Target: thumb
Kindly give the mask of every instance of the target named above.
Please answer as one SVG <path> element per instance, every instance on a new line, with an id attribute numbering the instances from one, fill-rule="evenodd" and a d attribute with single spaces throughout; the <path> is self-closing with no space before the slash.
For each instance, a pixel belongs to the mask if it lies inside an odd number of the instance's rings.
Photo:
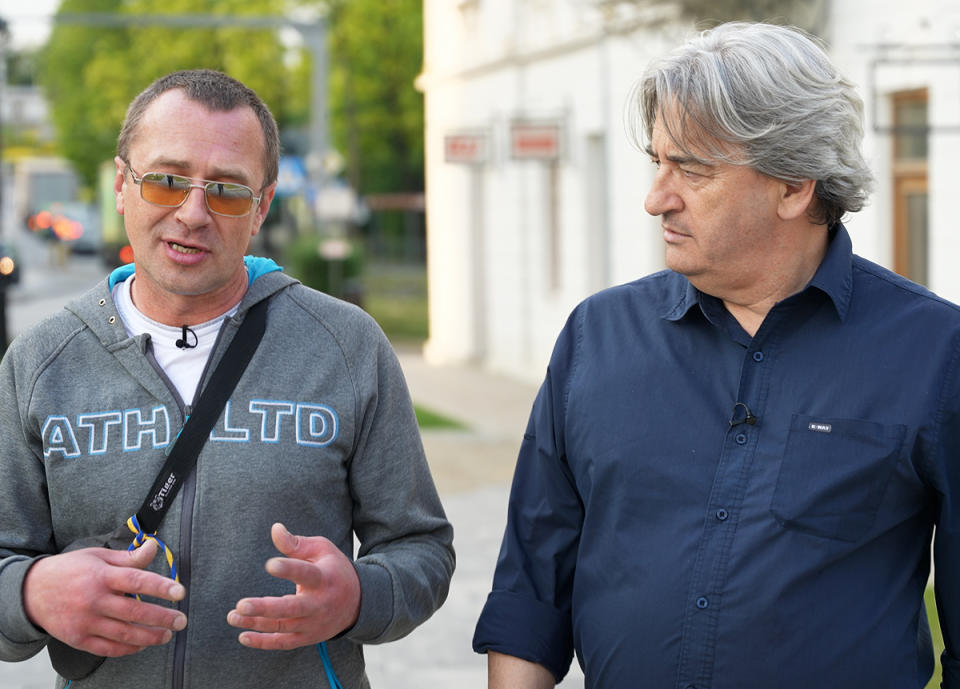
<path id="1" fill-rule="evenodd" d="M 318 558 L 329 553 L 333 545 L 324 537 L 308 537 L 291 534 L 282 523 L 274 523 L 271 529 L 271 537 L 276 548 L 285 556 L 296 559 L 314 561 Z"/>
<path id="2" fill-rule="evenodd" d="M 147 567 L 153 560 L 157 553 L 158 546 L 153 539 L 147 539 L 144 544 L 132 551 L 128 551 L 127 555 L 129 556 L 128 566 L 143 569 Z"/>
<path id="3" fill-rule="evenodd" d="M 280 552 L 289 557 L 294 557 L 298 548 L 300 539 L 296 536 L 290 533 L 284 524 L 278 522 L 273 524 L 271 528 L 271 537 L 274 545 Z"/>

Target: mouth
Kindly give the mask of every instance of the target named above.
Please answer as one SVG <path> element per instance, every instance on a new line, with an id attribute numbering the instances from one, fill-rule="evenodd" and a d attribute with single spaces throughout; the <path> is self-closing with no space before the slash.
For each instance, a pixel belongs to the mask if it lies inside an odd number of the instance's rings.
<path id="1" fill-rule="evenodd" d="M 688 233 L 679 230 L 674 227 L 671 227 L 666 225 L 662 225 L 664 240 L 668 242 L 674 242 L 691 237 Z"/>
<path id="2" fill-rule="evenodd" d="M 202 253 L 201 249 L 184 245 L 174 241 L 168 241 L 167 245 L 174 251 L 181 254 L 189 255 Z"/>

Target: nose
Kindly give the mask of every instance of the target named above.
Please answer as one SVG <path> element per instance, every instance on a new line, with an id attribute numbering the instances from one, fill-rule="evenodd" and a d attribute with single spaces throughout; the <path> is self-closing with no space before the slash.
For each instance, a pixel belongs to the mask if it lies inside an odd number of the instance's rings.
<path id="1" fill-rule="evenodd" d="M 193 186 L 189 191 L 187 197 L 181 206 L 177 208 L 176 218 L 188 228 L 194 228 L 199 227 L 207 223 L 210 218 L 209 210 L 206 205 L 206 201 L 204 196 L 205 192 L 203 188 L 199 186 Z"/>
<path id="2" fill-rule="evenodd" d="M 679 210 L 682 206 L 682 200 L 674 188 L 669 176 L 670 172 L 665 165 L 655 171 L 653 182 L 645 199 L 644 208 L 650 215 L 657 216 L 672 211 Z"/>

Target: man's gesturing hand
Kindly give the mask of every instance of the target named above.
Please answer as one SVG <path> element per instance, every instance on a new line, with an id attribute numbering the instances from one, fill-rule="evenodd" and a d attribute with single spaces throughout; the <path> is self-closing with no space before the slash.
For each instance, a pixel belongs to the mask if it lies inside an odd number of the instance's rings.
<path id="1" fill-rule="evenodd" d="M 23 587 L 25 612 L 31 621 L 52 636 L 71 646 L 100 656 L 115 657 L 132 654 L 150 646 L 168 643 L 174 631 L 185 629 L 187 618 L 182 612 L 158 604 L 143 602 L 125 594 L 135 594 L 173 601 L 181 600 L 186 592 L 182 585 L 164 576 L 144 570 L 156 554 L 156 543 L 149 541 L 134 552 L 108 550 L 104 548 L 85 548 L 40 559 L 28 570 Z"/>
<path id="2" fill-rule="evenodd" d="M 246 646 L 267 650 L 287 650 L 324 641 L 352 626 L 358 617 L 360 605 L 360 584 L 352 562 L 327 538 L 292 535 L 282 524 L 274 524 L 271 530 L 272 540 L 277 549 L 287 557 L 269 559 L 266 565 L 267 572 L 276 577 L 291 580 L 296 586 L 296 593 L 279 597 L 245 598 L 226 616 L 230 625 L 247 630 L 239 634 L 239 641 Z"/>

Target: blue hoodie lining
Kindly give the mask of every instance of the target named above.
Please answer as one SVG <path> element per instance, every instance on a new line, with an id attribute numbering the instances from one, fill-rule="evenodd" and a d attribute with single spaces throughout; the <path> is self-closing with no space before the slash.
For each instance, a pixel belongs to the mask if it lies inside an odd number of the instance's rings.
<path id="1" fill-rule="evenodd" d="M 244 256 L 244 263 L 247 269 L 249 281 L 248 285 L 252 285 L 255 280 L 262 276 L 271 272 L 282 271 L 282 267 L 271 259 L 265 257 L 249 256 Z M 112 271 L 109 277 L 108 283 L 111 291 L 119 283 L 124 281 L 133 275 L 135 271 L 135 267 L 133 263 L 129 263 L 121 266 Z"/>

